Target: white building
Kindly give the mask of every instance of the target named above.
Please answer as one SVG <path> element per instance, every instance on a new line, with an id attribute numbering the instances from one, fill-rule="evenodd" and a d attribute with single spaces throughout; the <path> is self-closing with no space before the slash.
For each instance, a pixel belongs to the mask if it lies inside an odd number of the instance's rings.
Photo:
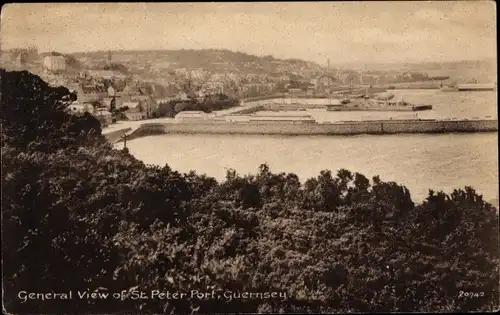
<path id="1" fill-rule="evenodd" d="M 176 97 L 168 97 L 164 98 L 156 99 L 156 101 L 158 104 L 163 103 L 167 103 L 171 101 L 176 100 Z"/>
<path id="2" fill-rule="evenodd" d="M 126 113 L 125 111 L 125 116 L 129 119 L 127 120 L 136 121 L 146 119 L 146 117 L 145 113 L 141 112 L 131 112 L 127 111 Z"/>
<path id="3" fill-rule="evenodd" d="M 206 82 L 203 87 L 209 93 L 224 93 L 224 82 L 220 81 L 215 81 L 211 80 L 211 81 Z"/>
<path id="4" fill-rule="evenodd" d="M 107 109 L 111 110 L 112 100 L 113 102 L 113 97 L 107 97 L 102 100 L 102 105 L 104 105 Z M 122 107 L 122 103 L 123 103 L 122 99 L 119 97 L 115 97 L 115 109 Z"/>
<path id="5" fill-rule="evenodd" d="M 103 78 L 105 79 L 118 78 L 122 79 L 125 78 L 125 75 L 124 75 L 118 71 L 106 70 L 86 70 L 87 76 L 88 76 L 96 78 Z"/>
<path id="6" fill-rule="evenodd" d="M 117 105 L 117 108 L 127 107 L 129 110 L 132 109 L 137 109 L 137 112 L 141 110 L 138 110 L 140 107 L 140 102 L 138 101 L 134 101 L 132 102 L 124 102 L 118 107 Z"/>
<path id="7" fill-rule="evenodd" d="M 202 111 L 183 111 L 181 112 L 180 112 L 175 116 L 175 120 L 204 120 L 208 118 L 206 114 Z"/>
<path id="8" fill-rule="evenodd" d="M 48 70 L 53 72 L 57 72 L 64 71 L 66 68 L 66 61 L 64 57 L 65 56 L 46 56 L 43 61 L 43 64 L 44 68 Z"/>
<path id="9" fill-rule="evenodd" d="M 123 107 L 128 107 L 124 114 L 128 119 L 133 121 L 142 120 L 147 118 L 147 114 L 144 111 L 140 103 L 140 102 L 135 101 L 137 102 L 125 102 L 120 106 Z"/>
<path id="10" fill-rule="evenodd" d="M 180 92 L 176 95 L 176 99 L 181 100 L 187 100 L 189 99 L 187 93 L 183 92 Z"/>
<path id="11" fill-rule="evenodd" d="M 74 102 L 68 106 L 68 109 L 69 113 L 78 114 L 84 113 L 87 112 L 92 113 L 94 110 L 93 106 L 92 106 L 89 104 L 82 104 L 77 101 Z"/>
<path id="12" fill-rule="evenodd" d="M 107 90 L 108 96 L 108 97 L 112 97 L 116 96 L 116 92 L 114 88 L 110 85 Z"/>
<path id="13" fill-rule="evenodd" d="M 96 109 L 95 114 L 94 112 L 95 117 L 104 122 L 107 124 L 111 124 L 112 122 L 112 113 L 104 109 Z"/>

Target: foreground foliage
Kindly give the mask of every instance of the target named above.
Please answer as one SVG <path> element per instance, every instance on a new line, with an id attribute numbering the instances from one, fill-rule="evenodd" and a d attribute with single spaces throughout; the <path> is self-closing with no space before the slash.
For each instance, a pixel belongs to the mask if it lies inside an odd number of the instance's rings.
<path id="1" fill-rule="evenodd" d="M 17 313 L 107 313 L 146 311 L 176 314 L 194 312 L 260 312 L 479 311 L 490 311 L 498 307 L 498 212 L 470 187 L 455 190 L 451 195 L 431 191 L 423 204 L 415 205 L 408 190 L 403 186 L 343 170 L 333 173 L 325 171 L 301 184 L 296 174 L 274 173 L 264 164 L 255 175 L 240 176 L 233 171 L 228 171 L 226 180 L 220 183 L 212 178 L 191 173 L 181 174 L 167 167 L 146 166 L 125 151 L 114 150 L 100 135 L 100 128 L 93 118 L 68 116 L 63 110 L 71 96 L 65 88 L 53 88 L 27 72 L 1 72 L 2 167 L 2 190 L 4 298 L 6 311 Z M 29 300 L 24 304 L 18 297 L 18 292 L 56 292 L 102 290 L 109 292 L 157 290 L 175 292 L 208 291 L 212 289 L 237 292 L 285 291 L 288 299 L 243 299 L 117 300 Z M 459 292 L 483 292 L 482 296 L 465 298 Z"/>

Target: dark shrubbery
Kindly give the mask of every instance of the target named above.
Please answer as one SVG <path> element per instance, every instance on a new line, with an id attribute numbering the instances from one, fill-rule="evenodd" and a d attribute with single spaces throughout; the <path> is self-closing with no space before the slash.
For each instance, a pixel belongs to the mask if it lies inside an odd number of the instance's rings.
<path id="1" fill-rule="evenodd" d="M 242 177 L 228 170 L 226 181 L 219 183 L 212 178 L 191 173 L 181 174 L 167 167 L 146 166 L 124 150 L 115 150 L 101 137 L 99 123 L 89 117 L 73 118 L 63 112 L 69 92 L 62 88 L 52 88 L 28 72 L 1 72 L 2 171 L 3 264 L 5 310 L 15 313 L 123 313 L 142 312 L 175 314 L 193 312 L 290 312 L 491 311 L 498 307 L 498 212 L 470 187 L 454 191 L 451 195 L 431 191 L 423 203 L 415 206 L 407 189 L 393 182 L 384 182 L 377 177 L 370 180 L 360 174 L 341 169 L 336 175 L 327 170 L 301 184 L 296 174 L 273 173 L 263 164 L 255 175 Z M 239 292 L 285 291 L 289 299 L 232 299 L 131 300 L 88 301 L 84 299 L 62 300 L 29 300 L 22 304 L 17 292 L 58 292 L 101 289 L 109 292 L 162 290 L 173 292 L 208 291 L 212 289 Z M 465 299 L 459 292 L 484 292 L 484 296 Z"/>

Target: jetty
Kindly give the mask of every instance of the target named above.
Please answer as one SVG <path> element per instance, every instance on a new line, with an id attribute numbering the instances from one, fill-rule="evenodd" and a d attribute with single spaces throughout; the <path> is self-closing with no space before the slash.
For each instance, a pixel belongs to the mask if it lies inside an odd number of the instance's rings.
<path id="1" fill-rule="evenodd" d="M 498 132 L 498 120 L 488 119 L 469 120 L 465 119 L 458 120 L 448 119 L 439 120 L 431 119 L 397 120 L 348 121 L 342 121 L 331 123 L 313 123 L 299 119 L 292 121 L 274 121 L 269 119 L 256 121 L 226 121 L 208 120 L 196 122 L 158 123 L 152 123 L 144 124 L 129 135 L 128 140 L 151 135 L 168 134 L 229 134 L 234 135 L 238 134 L 245 135 L 288 135 L 292 136 L 305 135 L 348 135 L 371 134 L 381 135 L 385 134 L 416 133 L 459 133 L 492 132 Z"/>

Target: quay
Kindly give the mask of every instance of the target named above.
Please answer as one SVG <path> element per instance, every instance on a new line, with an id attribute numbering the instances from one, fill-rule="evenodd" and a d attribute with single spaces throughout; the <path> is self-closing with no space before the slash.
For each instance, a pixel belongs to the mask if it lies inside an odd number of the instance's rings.
<path id="1" fill-rule="evenodd" d="M 344 121 L 324 122 L 317 118 L 311 117 L 307 111 L 319 109 L 328 110 L 330 106 L 337 107 L 329 100 L 320 98 L 312 100 L 310 104 L 298 104 L 296 99 L 284 99 L 274 95 L 269 97 L 242 101 L 240 106 L 207 114 L 200 112 L 183 112 L 174 118 L 163 118 L 140 121 L 123 122 L 118 126 L 109 128 L 102 133 L 112 142 L 119 142 L 124 140 L 123 135 L 128 140 L 151 135 L 164 134 L 221 134 L 264 135 L 345 135 L 374 134 L 379 135 L 405 133 L 459 133 L 482 132 L 498 132 L 498 120 L 489 116 L 484 118 L 475 117 L 471 119 L 428 119 L 416 116 L 405 119 L 401 117 L 395 118 L 370 117 L 353 120 L 349 117 L 344 117 Z M 407 111 L 423 110 L 415 107 L 424 105 L 414 105 L 403 109 Z M 372 106 L 369 110 L 376 112 L 378 108 Z M 306 111 L 303 106 L 307 107 Z"/>
<path id="2" fill-rule="evenodd" d="M 209 134 L 274 135 L 344 135 L 377 134 L 375 135 L 406 133 L 461 133 L 484 132 L 498 132 L 498 120 L 430 120 L 382 120 L 326 123 L 294 122 L 285 121 L 278 123 L 274 121 L 244 122 L 232 122 L 208 120 L 201 122 L 146 123 L 142 125 L 128 136 L 128 140 L 151 135 L 168 134 Z"/>

